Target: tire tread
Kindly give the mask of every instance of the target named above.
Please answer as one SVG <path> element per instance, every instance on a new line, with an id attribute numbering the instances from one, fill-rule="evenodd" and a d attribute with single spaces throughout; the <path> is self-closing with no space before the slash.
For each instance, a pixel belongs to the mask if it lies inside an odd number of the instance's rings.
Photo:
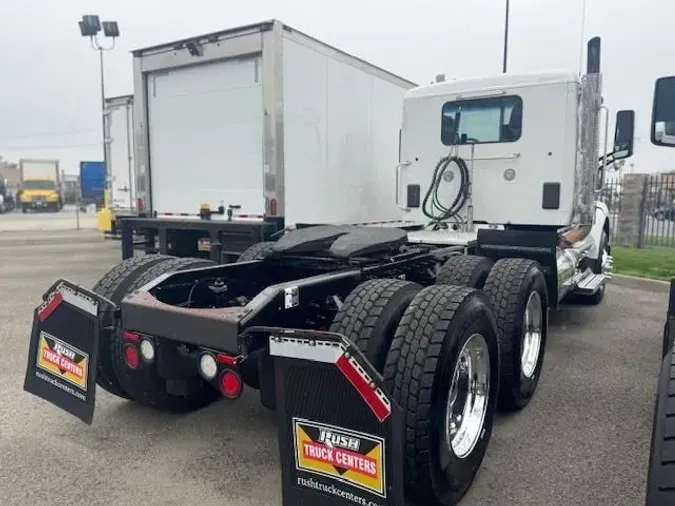
<path id="1" fill-rule="evenodd" d="M 433 492 L 430 452 L 431 448 L 431 430 L 429 418 L 432 407 L 432 391 L 446 333 L 457 311 L 465 300 L 477 290 L 466 287 L 437 285 L 425 288 L 415 297 L 402 318 L 389 351 L 383 373 L 385 385 L 401 408 L 405 417 L 404 468 L 404 489 L 426 504 L 439 504 Z"/>

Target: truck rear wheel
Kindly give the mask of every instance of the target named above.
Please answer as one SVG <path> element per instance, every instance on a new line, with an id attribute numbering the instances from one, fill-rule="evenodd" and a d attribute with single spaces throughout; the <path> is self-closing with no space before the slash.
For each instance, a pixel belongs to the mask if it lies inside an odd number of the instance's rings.
<path id="1" fill-rule="evenodd" d="M 548 316 L 548 296 L 546 281 L 538 262 L 525 259 L 511 258 L 498 260 L 490 272 L 483 289 L 495 309 L 500 333 L 501 379 L 499 409 L 503 411 L 516 411 L 526 406 L 534 395 L 540 377 L 544 359 L 547 336 Z"/>
<path id="2" fill-rule="evenodd" d="M 440 285 L 428 287 L 419 292 L 404 313 L 387 356 L 383 374 L 385 385 L 405 413 L 404 472 L 405 497 L 415 504 L 435 506 L 456 504 L 470 487 L 483 460 L 491 435 L 497 403 L 499 380 L 499 346 L 496 320 L 486 296 L 480 291 L 463 287 Z"/>
<path id="3" fill-rule="evenodd" d="M 116 303 L 120 302 L 124 296 L 128 294 L 130 287 L 136 279 L 153 266 L 160 262 L 169 260 L 173 257 L 163 255 L 147 255 L 131 257 L 125 260 L 108 271 L 93 287 L 94 292 Z M 107 391 L 117 396 L 129 399 L 129 397 L 118 381 L 114 369 L 111 348 L 110 344 L 113 338 L 110 330 L 103 330 L 101 337 L 101 344 L 97 364 L 97 384 Z M 110 328 L 112 321 L 103 321 L 104 327 Z"/>
<path id="4" fill-rule="evenodd" d="M 493 261 L 485 257 L 470 255 L 455 255 L 448 258 L 440 268 L 437 275 L 436 282 L 437 285 L 451 285 L 462 286 L 479 289 L 483 288 L 485 282 L 493 265 Z"/>
<path id="5" fill-rule="evenodd" d="M 422 290 L 422 286 L 412 282 L 393 279 L 373 279 L 360 284 L 346 297 L 342 306 L 335 316 L 329 330 L 346 336 L 361 350 L 378 372 L 382 372 L 388 351 L 401 318 L 403 314 L 417 293 Z"/>
<path id="6" fill-rule="evenodd" d="M 117 328 L 115 332 L 111 344 L 114 368 L 119 382 L 130 398 L 138 402 L 163 411 L 183 413 L 195 410 L 205 406 L 219 398 L 221 393 L 206 382 L 195 372 L 195 376 L 188 379 L 191 385 L 186 394 L 180 395 L 169 394 L 167 380 L 158 375 L 155 365 L 145 365 L 134 370 L 130 369 L 126 364 L 124 358 L 124 344 L 121 334 L 122 329 Z M 161 275 L 181 270 L 211 266 L 217 264 L 209 260 L 190 258 L 173 258 L 155 265 L 146 271 L 133 282 L 129 288 L 129 292 L 133 292 Z"/>
<path id="7" fill-rule="evenodd" d="M 244 250 L 237 260 L 237 262 L 244 262 L 248 261 L 259 260 L 270 254 L 275 243 L 271 241 L 266 241 L 257 243 Z"/>

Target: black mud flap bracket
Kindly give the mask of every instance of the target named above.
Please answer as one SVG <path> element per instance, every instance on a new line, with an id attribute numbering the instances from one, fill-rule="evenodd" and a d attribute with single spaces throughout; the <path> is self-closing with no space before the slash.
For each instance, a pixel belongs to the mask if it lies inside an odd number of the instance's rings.
<path id="1" fill-rule="evenodd" d="M 333 333 L 265 327 L 262 331 L 270 336 L 270 354 L 274 360 L 284 506 L 340 506 L 355 505 L 378 506 L 403 506 L 403 420 L 401 410 L 384 388 L 382 378 L 358 349 L 345 336 Z"/>
<path id="2" fill-rule="evenodd" d="M 49 402 L 77 417 L 86 423 L 91 425 L 95 405 L 96 375 L 99 336 L 101 329 L 101 311 L 109 304 L 114 307 L 113 303 L 88 290 L 66 280 L 58 280 L 43 296 L 43 302 L 34 312 L 24 390 Z"/>

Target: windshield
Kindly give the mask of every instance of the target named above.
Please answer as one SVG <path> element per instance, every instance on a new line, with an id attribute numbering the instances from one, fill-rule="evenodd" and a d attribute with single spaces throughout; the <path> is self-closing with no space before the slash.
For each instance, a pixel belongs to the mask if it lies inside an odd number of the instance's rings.
<path id="1" fill-rule="evenodd" d="M 22 187 L 25 190 L 55 190 L 55 182 L 51 180 L 29 180 L 23 182 Z"/>

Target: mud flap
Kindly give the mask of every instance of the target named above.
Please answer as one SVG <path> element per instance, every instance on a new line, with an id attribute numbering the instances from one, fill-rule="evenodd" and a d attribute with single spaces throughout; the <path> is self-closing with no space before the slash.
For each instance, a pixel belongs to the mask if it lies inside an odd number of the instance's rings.
<path id="1" fill-rule="evenodd" d="M 43 297 L 44 301 L 34 312 L 24 390 L 49 402 L 91 425 L 95 404 L 96 380 L 96 368 L 98 349 L 101 297 L 66 280 L 58 280 Z"/>
<path id="2" fill-rule="evenodd" d="M 269 328 L 264 331 L 270 335 L 270 354 L 274 361 L 284 506 L 342 506 L 358 504 L 374 506 L 403 506 L 403 420 L 400 408 L 383 388 L 381 377 L 358 349 L 345 337 L 336 333 Z"/>

